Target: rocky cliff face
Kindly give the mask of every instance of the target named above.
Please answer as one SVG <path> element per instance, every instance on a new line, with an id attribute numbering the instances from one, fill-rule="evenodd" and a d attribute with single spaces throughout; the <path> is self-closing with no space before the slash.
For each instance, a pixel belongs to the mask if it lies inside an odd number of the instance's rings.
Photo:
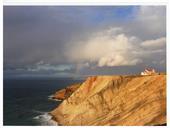
<path id="1" fill-rule="evenodd" d="M 67 99 L 71 94 L 79 88 L 81 84 L 79 83 L 80 84 L 75 84 L 67 87 L 64 89 L 57 91 L 54 95 L 53 93 L 52 99 L 61 100 Z"/>
<path id="2" fill-rule="evenodd" d="M 154 75 L 152 76 L 99 76 L 89 77 L 70 97 L 65 100 L 55 109 L 50 113 L 53 117 L 59 124 L 64 125 L 160 125 L 166 123 L 166 75 Z"/>

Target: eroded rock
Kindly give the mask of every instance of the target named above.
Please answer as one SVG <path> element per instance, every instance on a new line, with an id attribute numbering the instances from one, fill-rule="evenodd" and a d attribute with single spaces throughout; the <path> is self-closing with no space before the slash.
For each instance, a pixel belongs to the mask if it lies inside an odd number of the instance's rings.
<path id="1" fill-rule="evenodd" d="M 71 96 L 66 99 L 55 109 L 50 113 L 58 123 L 62 125 L 117 125 L 115 126 L 122 125 L 127 125 L 125 126 L 134 125 L 160 125 L 166 123 L 166 75 L 155 75 L 151 76 L 99 76 L 89 77 Z"/>

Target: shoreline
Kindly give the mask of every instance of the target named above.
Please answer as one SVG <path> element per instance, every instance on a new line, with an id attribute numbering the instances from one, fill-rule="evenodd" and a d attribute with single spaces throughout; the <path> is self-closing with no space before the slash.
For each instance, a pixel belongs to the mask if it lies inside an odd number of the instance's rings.
<path id="1" fill-rule="evenodd" d="M 62 126 L 57 120 L 55 117 L 55 116 L 52 115 L 51 112 L 47 113 L 51 116 L 51 120 L 52 120 L 57 123 L 57 126 Z"/>
<path id="2" fill-rule="evenodd" d="M 48 100 L 57 101 L 57 102 L 62 101 L 64 100 L 59 99 L 55 99 L 53 95 L 49 95 L 51 96 L 48 96 Z"/>
<path id="3" fill-rule="evenodd" d="M 60 103 L 57 107 L 56 105 L 56 109 L 62 102 L 63 101 L 71 96 L 72 94 L 73 93 L 80 87 L 82 83 L 75 83 L 71 85 L 69 85 L 65 88 L 61 89 L 57 91 L 53 94 L 49 96 L 48 95 L 48 99 L 56 102 L 60 102 Z M 56 118 L 52 113 L 52 111 L 47 113 L 51 116 L 51 120 L 55 121 L 56 122 L 58 126 L 62 126 Z"/>
<path id="4" fill-rule="evenodd" d="M 69 86 L 64 89 L 57 91 L 57 95 L 62 93 L 65 99 L 59 101 L 67 101 L 62 103 L 49 113 L 52 117 L 51 119 L 58 123 L 58 125 L 63 126 L 77 126 L 96 125 L 100 126 L 109 125 L 111 126 L 116 125 L 118 126 L 123 125 L 129 126 L 127 125 L 141 126 L 145 125 L 158 126 L 166 126 L 166 103 L 165 99 L 166 75 L 152 75 L 144 76 L 138 75 L 122 76 L 95 76 L 87 78 L 87 80 L 83 82 L 81 87 L 76 91 L 72 94 L 66 98 L 65 97 L 66 90 Z M 156 113 L 160 114 L 156 122 L 149 122 L 149 120 L 145 120 L 145 117 L 137 116 L 140 122 L 135 122 L 132 117 L 133 115 L 128 117 L 132 120 L 119 123 L 121 122 L 117 121 L 125 117 L 127 115 L 123 113 L 130 113 L 134 111 L 132 108 L 132 110 L 129 108 L 133 107 L 137 109 L 136 113 L 137 115 L 141 108 L 140 105 L 145 103 L 142 99 L 148 101 L 148 98 L 152 101 L 153 99 L 148 95 L 153 93 L 154 89 L 154 95 L 153 95 L 155 99 L 161 96 L 162 98 L 158 101 L 151 103 L 147 102 L 143 107 L 145 114 L 149 113 L 148 116 L 153 120 L 154 116 L 153 110 L 154 108 Z M 105 118 L 103 119 L 115 119 L 115 115 L 111 115 L 103 114 L 103 105 L 104 105 L 110 108 L 116 108 L 122 113 L 120 117 L 116 118 L 113 122 L 109 120 L 100 121 L 96 120 L 92 125 L 91 121 L 97 117 L 100 118 L 102 114 Z M 115 98 L 120 95 L 125 102 L 120 102 L 119 98 Z M 111 110 L 105 112 L 111 112 L 116 113 L 114 112 L 118 110 L 110 109 L 104 109 L 106 110 Z M 128 102 L 128 108 L 125 112 L 125 109 L 121 107 L 125 107 Z M 136 92 L 141 92 L 141 88 L 143 90 L 139 96 Z M 133 103 L 131 103 L 132 100 L 125 99 L 127 96 L 129 99 L 133 99 Z M 101 106 L 95 106 L 100 102 Z M 88 97 L 88 96 L 93 94 L 93 97 Z M 96 113 L 93 115 L 90 113 L 92 112 Z M 77 113 L 76 116 L 71 113 Z M 81 111 L 85 114 L 83 116 Z M 127 91 L 127 85 L 129 88 Z M 136 94 L 136 97 L 132 96 Z M 84 119 L 80 118 L 84 116 Z M 162 107 L 161 111 L 159 108 Z M 137 89 L 137 91 L 132 90 Z M 135 123 L 130 123 L 133 121 Z M 138 106 L 134 106 L 137 104 Z M 156 93 L 161 92 L 162 93 Z"/>

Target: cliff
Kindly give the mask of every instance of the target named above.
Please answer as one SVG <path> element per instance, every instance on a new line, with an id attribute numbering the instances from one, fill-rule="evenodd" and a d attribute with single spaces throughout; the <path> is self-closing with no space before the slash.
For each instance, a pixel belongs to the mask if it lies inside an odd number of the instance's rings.
<path id="1" fill-rule="evenodd" d="M 69 86 L 64 89 L 58 90 L 60 91 L 54 92 L 56 93 L 52 95 L 52 99 L 63 100 L 67 98 L 75 91 L 79 88 L 81 84 L 74 84 L 70 86 Z"/>
<path id="2" fill-rule="evenodd" d="M 66 99 L 55 109 L 51 113 L 53 119 L 57 121 L 60 125 L 127 125 L 125 126 L 134 125 L 161 125 L 166 123 L 166 75 L 154 75 L 150 76 L 96 76 L 90 77 L 74 92 L 73 92 L 71 96 Z"/>

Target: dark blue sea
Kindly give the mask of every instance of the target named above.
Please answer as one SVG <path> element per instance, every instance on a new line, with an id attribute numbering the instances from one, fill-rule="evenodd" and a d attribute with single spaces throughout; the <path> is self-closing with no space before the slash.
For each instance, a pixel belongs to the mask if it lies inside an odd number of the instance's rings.
<path id="1" fill-rule="evenodd" d="M 16 79 L 18 80 L 10 79 L 6 79 L 5 81 L 4 79 L 4 83 L 3 110 L 3 124 L 6 125 L 20 125 L 24 126 L 37 125 L 57 125 L 57 123 L 51 120 L 51 116 L 48 113 L 61 103 L 61 101 L 58 101 L 50 100 L 49 97 L 51 95 L 56 91 L 66 87 L 67 86 L 71 84 L 76 83 L 82 82 L 82 80 L 64 79 L 35 79 Z"/>

